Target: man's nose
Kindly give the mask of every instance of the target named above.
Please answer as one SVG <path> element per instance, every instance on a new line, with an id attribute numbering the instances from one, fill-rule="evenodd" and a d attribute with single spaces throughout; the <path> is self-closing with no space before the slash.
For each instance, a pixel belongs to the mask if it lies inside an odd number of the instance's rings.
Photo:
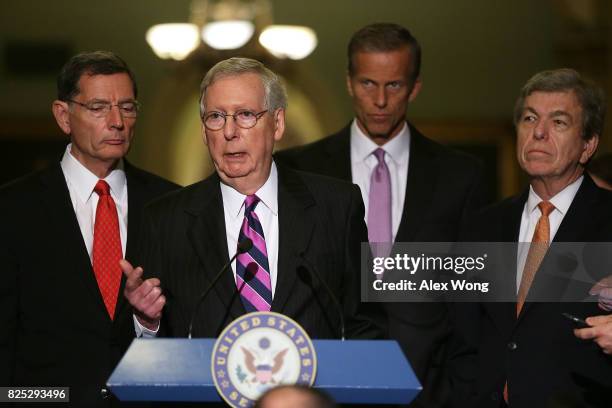
<path id="1" fill-rule="evenodd" d="M 539 140 L 544 139 L 547 137 L 548 133 L 548 124 L 543 120 L 539 120 L 535 125 L 533 129 L 533 136 L 534 138 Z"/>
<path id="2" fill-rule="evenodd" d="M 385 108 L 387 104 L 387 92 L 385 88 L 386 87 L 380 87 L 376 92 L 375 101 L 375 105 L 379 108 Z"/>
<path id="3" fill-rule="evenodd" d="M 124 126 L 124 119 L 122 115 L 118 105 L 112 105 L 107 115 L 106 119 L 108 124 L 110 128 L 122 129 Z"/>
<path id="4" fill-rule="evenodd" d="M 235 120 L 233 116 L 229 115 L 225 117 L 225 122 L 223 128 L 223 133 L 226 140 L 230 140 L 236 137 L 236 133 L 237 127 Z"/>

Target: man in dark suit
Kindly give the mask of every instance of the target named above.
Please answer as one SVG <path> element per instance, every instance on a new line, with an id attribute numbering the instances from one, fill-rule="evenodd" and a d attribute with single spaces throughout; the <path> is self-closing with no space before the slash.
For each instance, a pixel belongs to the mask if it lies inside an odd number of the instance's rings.
<path id="1" fill-rule="evenodd" d="M 123 160 L 132 140 L 138 108 L 136 86 L 133 75 L 124 61 L 112 53 L 99 51 L 76 55 L 63 68 L 58 79 L 58 100 L 53 102 L 53 112 L 59 126 L 71 140 L 60 162 L 6 185 L 0 189 L 0 223 L 2 230 L 0 241 L 0 263 L 2 267 L 0 292 L 0 386 L 70 386 L 70 406 L 113 406 L 113 399 L 104 387 L 106 380 L 136 333 L 130 306 L 119 293 L 124 281 L 118 264 L 124 253 L 132 254 L 137 243 L 141 212 L 146 202 L 178 186 L 132 166 Z M 99 233 L 100 228 L 107 228 L 110 234 Z M 106 185 L 106 193 L 97 187 Z"/>
<path id="2" fill-rule="evenodd" d="M 142 268 L 134 269 L 126 262 L 122 265 L 127 276 L 126 294 L 146 335 L 188 336 L 190 321 L 194 315 L 193 336 L 214 337 L 236 317 L 251 311 L 275 311 L 293 318 L 314 338 L 340 338 L 340 312 L 345 316 L 347 337 L 377 337 L 385 334 L 375 324 L 370 305 L 359 303 L 360 243 L 367 240 L 361 197 L 357 188 L 349 183 L 294 171 L 276 165 L 272 158 L 273 144 L 283 136 L 285 125 L 286 94 L 276 75 L 257 61 L 245 58 L 232 58 L 216 64 L 206 75 L 201 86 L 201 113 L 203 124 L 203 138 L 216 168 L 214 175 L 151 204 L 147 209 L 142 256 L 137 263 L 144 266 L 146 280 L 142 279 Z M 253 246 L 233 262 L 203 301 L 199 297 L 246 238 L 252 239 Z M 338 309 L 325 285 L 337 296 L 342 306 Z"/>
<path id="3" fill-rule="evenodd" d="M 470 241 L 510 242 L 531 243 L 518 246 L 509 272 L 516 273 L 515 285 L 516 303 L 487 303 L 458 305 L 457 310 L 457 344 L 464 347 L 453 348 L 453 360 L 460 376 L 458 385 L 471 380 L 471 388 L 453 393 L 458 399 L 455 406 L 501 407 L 606 407 L 610 405 L 610 391 L 612 384 L 612 360 L 600 350 L 595 342 L 582 340 L 574 335 L 574 324 L 563 316 L 564 312 L 583 318 L 601 314 L 595 302 L 551 302 L 548 295 L 545 303 L 538 295 L 545 288 L 550 295 L 560 287 L 558 294 L 571 292 L 580 282 L 569 280 L 560 281 L 548 271 L 560 272 L 561 258 L 547 245 L 565 242 L 612 242 L 612 194 L 596 186 L 584 169 L 597 147 L 602 130 L 605 110 L 602 91 L 581 78 L 577 72 L 568 68 L 538 73 L 526 83 L 517 102 L 514 116 L 517 133 L 517 155 L 520 166 L 528 175 L 531 184 L 527 191 L 484 210 L 471 222 L 466 238 Z M 587 299 L 590 284 L 585 286 L 583 296 Z M 605 274 L 610 271 L 595 271 Z"/>
<path id="4" fill-rule="evenodd" d="M 407 106 L 416 98 L 421 88 L 420 71 L 421 52 L 419 44 L 407 29 L 398 25 L 382 23 L 367 26 L 354 33 L 348 47 L 348 63 L 347 88 L 353 100 L 356 118 L 339 132 L 314 143 L 277 153 L 276 160 L 298 169 L 354 182 L 360 187 L 366 208 L 370 242 L 451 242 L 456 240 L 462 218 L 481 204 L 481 170 L 478 162 L 468 156 L 438 144 L 427 138 L 405 120 Z M 443 303 L 385 303 L 390 336 L 399 342 L 424 388 L 414 406 L 441 407 L 448 396 L 444 376 L 444 346 L 449 332 L 446 307 Z M 388 177 L 391 185 L 384 185 L 390 196 L 383 199 L 379 189 L 373 185 L 374 176 L 381 169 Z M 384 164 L 376 158 L 376 152 L 384 153 Z"/>

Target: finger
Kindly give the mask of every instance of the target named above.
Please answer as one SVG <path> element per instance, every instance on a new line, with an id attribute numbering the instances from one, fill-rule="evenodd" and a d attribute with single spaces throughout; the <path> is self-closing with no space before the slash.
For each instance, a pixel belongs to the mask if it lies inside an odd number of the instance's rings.
<path id="1" fill-rule="evenodd" d="M 590 289 L 589 294 L 594 295 L 599 295 L 601 291 L 605 290 L 606 289 L 610 289 L 612 286 L 612 277 L 610 276 L 609 276 L 599 281 Z"/>
<path id="2" fill-rule="evenodd" d="M 159 285 L 155 285 L 155 283 L 159 284 L 159 280 L 152 278 L 153 279 L 148 279 L 143 282 L 136 288 L 130 291 L 126 289 L 125 294 L 129 301 L 131 305 L 140 311 L 145 310 L 149 303 L 147 300 L 147 296 L 149 296 L 153 290 L 157 288 L 157 294 L 155 298 L 162 292 L 159 288 Z"/>
<path id="3" fill-rule="evenodd" d="M 128 277 L 133 270 L 134 269 L 130 262 L 125 259 L 120 259 L 119 262 L 120 267 L 123 273 Z"/>
<path id="4" fill-rule="evenodd" d="M 150 305 L 154 304 L 157 299 L 163 294 L 161 290 L 158 286 L 154 286 L 151 290 L 144 298 L 143 300 L 143 304 L 145 309 L 149 307 Z"/>
<path id="5" fill-rule="evenodd" d="M 612 345 L 610 341 L 604 336 L 600 336 L 602 337 L 599 337 L 594 340 L 597 344 L 602 350 L 605 354 L 610 354 L 612 351 Z"/>
<path id="6" fill-rule="evenodd" d="M 131 291 L 137 289 L 143 282 L 142 280 L 143 270 L 141 267 L 137 267 L 132 270 L 129 274 L 126 274 L 126 289 L 130 290 Z"/>
<path id="7" fill-rule="evenodd" d="M 163 308 L 166 302 L 165 296 L 161 295 L 157 299 L 147 307 L 143 312 L 148 318 L 153 319 L 160 319 Z"/>
<path id="8" fill-rule="evenodd" d="M 608 312 L 612 311 L 612 302 L 608 301 L 600 301 L 598 304 L 599 308 L 605 311 L 609 311 Z"/>
<path id="9" fill-rule="evenodd" d="M 612 302 L 612 288 L 608 287 L 604 287 L 606 288 L 601 288 L 603 289 L 599 291 L 599 299 L 600 301 L 604 300 L 605 301 Z"/>
<path id="10" fill-rule="evenodd" d="M 589 295 L 593 296 L 598 295 L 599 295 L 599 293 L 603 288 L 603 286 L 599 284 L 599 282 L 594 285 L 593 285 L 589 291 Z"/>
<path id="11" fill-rule="evenodd" d="M 152 290 L 160 287 L 160 283 L 159 279 L 155 278 L 150 278 L 144 281 L 143 282 L 142 280 L 140 285 L 136 290 L 138 296 L 143 298 L 149 295 Z"/>
<path id="12" fill-rule="evenodd" d="M 585 340 L 595 338 L 597 334 L 597 330 L 594 328 L 585 328 L 583 329 L 574 329 L 574 335 L 579 338 Z"/>
<path id="13" fill-rule="evenodd" d="M 162 294 L 162 290 L 159 284 L 159 280 L 152 278 L 145 281 L 135 292 L 134 298 L 139 307 L 144 310 L 145 309 L 155 302 L 156 299 Z"/>
<path id="14" fill-rule="evenodd" d="M 607 323 L 612 322 L 612 315 L 597 315 L 599 316 L 594 316 L 588 317 L 585 319 L 587 323 L 591 326 L 599 326 Z"/>

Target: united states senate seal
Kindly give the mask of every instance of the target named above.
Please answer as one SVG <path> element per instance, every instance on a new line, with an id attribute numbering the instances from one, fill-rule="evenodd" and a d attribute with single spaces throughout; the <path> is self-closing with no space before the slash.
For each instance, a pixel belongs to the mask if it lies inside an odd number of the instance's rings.
<path id="1" fill-rule="evenodd" d="M 255 312 L 241 316 L 226 327 L 217 340 L 212 351 L 211 363 L 212 375 L 216 388 L 223 399 L 232 407 L 251 407 L 254 403 L 266 390 L 281 384 L 299 384 L 312 385 L 315 379 L 317 363 L 315 350 L 307 333 L 299 324 L 286 316 L 275 312 Z"/>

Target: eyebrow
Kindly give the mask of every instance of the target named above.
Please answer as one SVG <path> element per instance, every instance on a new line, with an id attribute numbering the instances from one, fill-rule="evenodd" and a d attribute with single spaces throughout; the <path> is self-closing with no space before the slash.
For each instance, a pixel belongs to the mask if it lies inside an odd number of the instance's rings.
<path id="1" fill-rule="evenodd" d="M 565 111 L 560 110 L 556 110 L 556 111 L 551 112 L 550 117 L 566 116 L 570 118 L 572 118 L 572 115 Z"/>
<path id="2" fill-rule="evenodd" d="M 93 98 L 89 100 L 88 99 L 87 103 L 111 103 L 109 100 L 100 98 Z M 121 99 L 116 102 L 120 104 L 125 103 L 131 103 L 136 102 L 136 99 L 134 98 L 128 98 L 126 99 Z"/>
<path id="3" fill-rule="evenodd" d="M 547 115 L 550 117 L 554 117 L 565 116 L 571 118 L 573 118 L 571 114 L 565 111 L 561 110 L 556 110 Z M 539 112 L 538 112 L 533 108 L 527 106 L 527 107 L 524 108 L 524 111 L 528 111 L 535 114 L 539 116 L 541 116 Z"/>

